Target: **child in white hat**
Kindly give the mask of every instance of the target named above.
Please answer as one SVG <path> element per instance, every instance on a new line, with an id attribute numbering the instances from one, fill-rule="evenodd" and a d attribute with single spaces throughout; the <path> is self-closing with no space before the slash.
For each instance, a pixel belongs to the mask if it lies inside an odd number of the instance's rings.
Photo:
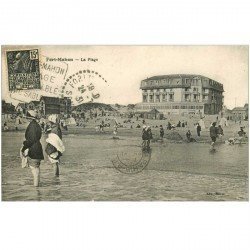
<path id="1" fill-rule="evenodd" d="M 47 145 L 45 151 L 47 153 L 49 160 L 52 164 L 54 168 L 54 172 L 55 176 L 59 176 L 59 160 L 65 150 L 64 143 L 63 145 L 62 138 L 62 133 L 61 131 L 59 123 L 58 125 L 58 120 L 56 115 L 50 115 L 48 118 L 49 123 L 50 121 L 50 125 L 49 129 L 47 129 L 48 134 L 48 138 L 46 139 Z"/>

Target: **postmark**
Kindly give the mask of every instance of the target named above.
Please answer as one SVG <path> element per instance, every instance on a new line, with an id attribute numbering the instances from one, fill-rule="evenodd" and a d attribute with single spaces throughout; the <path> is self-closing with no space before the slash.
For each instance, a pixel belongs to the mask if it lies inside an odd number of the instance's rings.
<path id="1" fill-rule="evenodd" d="M 73 105 L 77 106 L 83 103 L 96 101 L 101 97 L 101 93 L 100 88 L 105 88 L 106 85 L 107 87 L 107 80 L 98 72 L 94 70 L 90 69 L 82 69 L 69 76 L 63 84 L 62 88 L 61 89 L 61 97 L 70 97 Z"/>
<path id="2" fill-rule="evenodd" d="M 144 150 L 139 146 L 127 146 L 119 148 L 119 151 L 114 159 L 112 159 L 112 163 L 115 168 L 122 173 L 127 174 L 134 174 L 142 172 L 146 167 L 149 163 L 151 158 L 151 150 Z"/>
<path id="3" fill-rule="evenodd" d="M 26 49 L 24 50 L 18 50 L 6 51 L 7 65 L 8 77 L 8 81 L 9 91 L 23 90 L 36 89 L 41 89 L 40 73 L 39 60 L 39 49 Z"/>

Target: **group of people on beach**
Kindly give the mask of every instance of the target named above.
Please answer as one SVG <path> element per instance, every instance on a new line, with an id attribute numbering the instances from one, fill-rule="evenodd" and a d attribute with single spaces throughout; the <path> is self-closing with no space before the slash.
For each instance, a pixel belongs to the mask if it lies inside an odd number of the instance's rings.
<path id="1" fill-rule="evenodd" d="M 218 127 L 216 127 L 217 122 L 213 122 L 211 126 L 210 127 L 210 136 L 212 141 L 211 144 L 211 149 L 214 149 L 214 146 L 217 138 L 223 138 L 221 137 L 225 134 L 224 133 L 223 129 L 221 125 L 218 125 Z M 246 133 L 244 130 L 244 127 L 240 127 L 240 131 L 238 131 L 238 138 L 229 138 L 225 143 L 229 145 L 233 145 L 237 143 L 240 144 L 242 143 L 243 138 L 247 138 Z"/>
<path id="2" fill-rule="evenodd" d="M 44 157 L 42 145 L 40 141 L 42 136 L 42 129 L 40 123 L 39 125 L 39 120 L 37 112 L 33 110 L 27 111 L 27 117 L 30 121 L 25 133 L 25 139 L 22 146 L 20 151 L 20 155 L 22 159 L 22 167 L 26 167 L 26 166 L 30 167 L 31 171 L 33 175 L 34 186 L 39 186 L 40 180 L 40 164 Z M 55 115 L 50 115 L 48 118 L 48 124 L 45 126 L 47 127 L 45 132 L 48 136 L 46 140 L 46 146 L 45 151 L 51 164 L 52 164 L 54 168 L 54 172 L 55 176 L 59 176 L 59 160 L 65 150 L 64 145 L 62 141 L 62 133 L 57 116 Z"/>
<path id="3" fill-rule="evenodd" d="M 152 138 L 153 138 L 152 134 L 151 127 L 146 125 L 145 123 L 142 128 L 143 128 L 142 131 L 142 148 L 145 149 L 149 149 L 150 147 L 150 143 Z"/>

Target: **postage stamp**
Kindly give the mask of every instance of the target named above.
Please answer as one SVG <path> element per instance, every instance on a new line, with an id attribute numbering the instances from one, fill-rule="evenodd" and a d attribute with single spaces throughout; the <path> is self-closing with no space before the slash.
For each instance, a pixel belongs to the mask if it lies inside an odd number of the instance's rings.
<path id="1" fill-rule="evenodd" d="M 34 49 L 26 50 L 21 50 L 7 51 L 6 53 L 7 63 L 8 75 L 9 91 L 21 90 L 34 89 L 40 89 L 41 87 L 40 77 L 39 56 L 39 49 Z"/>
<path id="2" fill-rule="evenodd" d="M 114 159 L 112 161 L 113 166 L 119 171 L 125 174 L 134 174 L 142 172 L 146 167 L 149 163 L 151 158 L 151 150 L 143 150 L 141 147 L 137 146 L 127 146 L 121 148 Z"/>
<path id="3" fill-rule="evenodd" d="M 16 100 L 24 102 L 35 101 L 40 101 L 41 96 L 46 96 L 59 97 L 61 92 L 62 84 L 65 80 L 67 75 L 68 69 L 68 63 L 64 62 L 53 62 L 47 60 L 48 57 L 40 54 L 39 62 L 40 70 L 39 68 L 40 74 L 40 79 L 41 89 L 34 89 L 16 90 L 10 93 L 12 98 Z"/>

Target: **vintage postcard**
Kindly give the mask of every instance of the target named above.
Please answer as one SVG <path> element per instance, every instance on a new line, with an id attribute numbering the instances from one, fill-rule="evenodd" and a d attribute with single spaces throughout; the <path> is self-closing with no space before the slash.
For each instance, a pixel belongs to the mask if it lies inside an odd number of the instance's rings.
<path id="1" fill-rule="evenodd" d="M 207 201 L 249 201 L 248 130 L 248 46 L 65 46 L 32 46 L 5 46 L 1 47 L 2 73 L 2 125 L 2 161 L 1 165 L 2 177 L 2 201 Z"/>

